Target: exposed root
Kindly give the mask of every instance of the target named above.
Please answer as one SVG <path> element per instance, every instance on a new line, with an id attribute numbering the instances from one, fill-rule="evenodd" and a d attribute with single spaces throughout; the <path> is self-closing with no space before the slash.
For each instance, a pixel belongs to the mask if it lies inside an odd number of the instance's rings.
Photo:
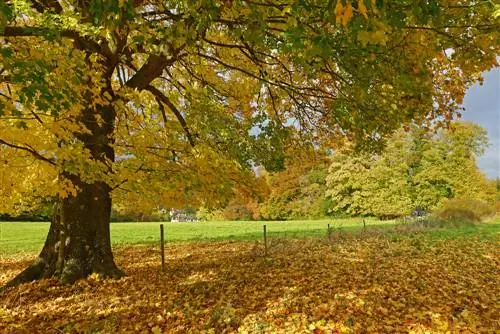
<path id="1" fill-rule="evenodd" d="M 29 266 L 11 280 L 4 285 L 5 286 L 0 287 L 0 294 L 8 288 L 16 286 L 25 283 L 52 276 L 52 272 L 49 276 L 48 274 L 51 270 L 49 263 L 43 258 L 39 257 Z"/>
<path id="2" fill-rule="evenodd" d="M 48 278 L 57 278 L 61 284 L 71 284 L 78 280 L 87 278 L 90 274 L 95 273 L 104 278 L 109 278 L 118 279 L 125 276 L 125 273 L 114 265 L 114 263 L 106 265 L 101 265 L 93 267 L 92 270 L 83 270 L 84 266 L 77 262 L 80 261 L 70 260 L 66 261 L 61 273 L 56 272 L 56 263 L 49 264 L 47 261 L 40 257 L 15 277 L 0 288 L 0 295 L 7 289 L 25 283 Z"/>

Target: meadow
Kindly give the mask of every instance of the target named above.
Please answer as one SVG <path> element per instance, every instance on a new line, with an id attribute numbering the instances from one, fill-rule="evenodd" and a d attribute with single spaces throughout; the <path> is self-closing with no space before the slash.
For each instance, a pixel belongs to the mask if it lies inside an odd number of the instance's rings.
<path id="1" fill-rule="evenodd" d="M 345 220 L 288 222 L 265 222 L 269 231 L 269 253 L 265 257 L 262 236 L 262 222 L 226 222 L 164 223 L 167 239 L 165 272 L 160 270 L 160 251 L 158 245 L 159 223 L 116 223 L 111 225 L 117 263 L 128 275 L 118 281 L 93 276 L 69 286 L 62 286 L 51 280 L 29 283 L 7 290 L 0 298 L 0 332 L 27 333 L 318 333 L 407 333 L 494 332 L 499 328 L 496 298 L 500 293 L 498 284 L 500 220 L 475 225 L 463 224 L 453 228 L 426 228 L 394 222 L 366 221 L 366 229 L 361 219 Z M 0 223 L 2 230 L 0 268 L 0 284 L 4 283 L 28 264 L 41 246 L 48 225 L 37 223 Z M 327 223 L 332 227 L 331 239 L 327 237 Z"/>
<path id="2" fill-rule="evenodd" d="M 380 226 L 392 226 L 394 221 L 383 222 L 375 219 L 347 218 L 348 219 L 291 221 L 215 221 L 163 223 L 153 222 L 141 222 L 111 223 L 111 238 L 114 245 L 158 243 L 160 230 L 158 225 L 163 224 L 165 228 L 165 242 L 172 242 L 203 240 L 221 240 L 225 239 L 240 240 L 249 240 L 261 238 L 263 233 L 263 224 L 267 225 L 268 236 L 298 237 L 327 235 L 328 223 L 332 232 L 341 230 L 346 231 L 358 230 L 364 227 L 363 220 L 367 227 Z M 29 222 L 0 222 L 0 254 L 7 254 L 38 251 L 42 247 L 49 227 L 49 223 Z"/>

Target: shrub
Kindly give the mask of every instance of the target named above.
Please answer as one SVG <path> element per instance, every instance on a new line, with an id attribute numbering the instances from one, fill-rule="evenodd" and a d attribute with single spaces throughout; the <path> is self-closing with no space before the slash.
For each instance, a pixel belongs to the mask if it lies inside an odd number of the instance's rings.
<path id="1" fill-rule="evenodd" d="M 447 200 L 434 214 L 434 216 L 449 221 L 458 221 L 479 222 L 486 218 L 495 215 L 495 208 L 488 203 L 480 200 L 467 198 L 463 198 L 461 199 L 455 199 Z"/>
<path id="2" fill-rule="evenodd" d="M 456 220 L 451 220 L 443 219 L 434 215 L 430 215 L 430 216 L 414 218 L 406 221 L 402 224 L 395 227 L 395 231 L 401 233 L 409 232 L 413 233 L 418 232 L 422 232 L 429 229 L 435 229 L 458 228 L 468 228 L 476 226 L 476 222 L 469 220 L 462 219 Z"/>

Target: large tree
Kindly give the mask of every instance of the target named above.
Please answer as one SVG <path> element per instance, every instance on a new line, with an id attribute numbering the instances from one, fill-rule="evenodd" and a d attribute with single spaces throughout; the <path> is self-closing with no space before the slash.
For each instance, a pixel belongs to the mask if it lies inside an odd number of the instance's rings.
<path id="1" fill-rule="evenodd" d="M 327 178 L 327 196 L 331 198 L 332 204 L 331 210 L 335 212 L 343 212 L 355 215 L 371 215 L 388 218 L 409 215 L 417 208 L 433 210 L 449 198 L 464 198 L 484 200 L 494 204 L 494 190 L 477 166 L 476 157 L 484 152 L 488 142 L 486 131 L 479 126 L 471 123 L 454 122 L 448 129 L 432 133 L 413 126 L 407 132 L 402 129 L 394 134 L 389 140 L 383 152 L 376 154 L 365 154 L 358 156 L 348 152 L 334 154 Z"/>
<path id="2" fill-rule="evenodd" d="M 123 274 L 114 263 L 110 244 L 109 223 L 112 196 L 126 198 L 140 192 L 142 200 L 157 192 L 157 201 L 173 206 L 193 200 L 219 205 L 234 183 L 251 175 L 247 170 L 255 163 L 271 168 L 281 167 L 280 154 L 291 140 L 298 139 L 320 144 L 337 144 L 345 137 L 363 146 L 375 147 L 385 135 L 406 122 L 440 125 L 453 117 L 468 85 L 479 79 L 481 72 L 496 65 L 499 30 L 490 1 L 429 0 L 424 2 L 406 1 L 303 0 L 299 1 L 186 0 L 168 1 L 144 0 L 8 0 L 0 3 L 0 155 L 4 175 L 14 175 L 11 196 L 4 202 L 19 205 L 27 197 L 56 197 L 55 214 L 45 244 L 36 261 L 10 283 L 55 276 L 63 282 L 72 282 L 93 272 L 115 278 Z"/>

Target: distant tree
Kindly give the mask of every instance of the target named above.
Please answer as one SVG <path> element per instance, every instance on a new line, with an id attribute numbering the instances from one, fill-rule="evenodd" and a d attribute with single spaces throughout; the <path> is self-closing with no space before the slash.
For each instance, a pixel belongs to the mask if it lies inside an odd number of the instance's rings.
<path id="1" fill-rule="evenodd" d="M 494 184 L 496 189 L 495 202 L 495 208 L 497 213 L 500 213 L 500 178 L 498 177 L 497 177 Z"/>
<path id="2" fill-rule="evenodd" d="M 310 147 L 301 146 L 289 151 L 283 171 L 268 174 L 267 177 L 270 192 L 269 196 L 265 202 L 261 204 L 261 214 L 263 218 L 277 220 L 308 218 L 318 218 L 326 216 L 328 207 L 325 195 L 325 181 L 328 165 L 327 158 L 324 152 L 314 150 Z"/>
<path id="3" fill-rule="evenodd" d="M 269 188 L 264 175 L 259 175 L 254 181 L 254 187 L 248 187 L 236 186 L 233 190 L 233 197 L 224 208 L 220 211 L 220 215 L 226 220 L 259 220 L 262 218 L 260 208 L 260 204 L 269 194 Z"/>
<path id="4" fill-rule="evenodd" d="M 353 152 L 344 152 L 335 154 L 329 169 L 326 194 L 332 201 L 331 211 L 344 212 L 354 215 L 373 215 L 387 218 L 408 215 L 416 208 L 431 210 L 437 207 L 444 199 L 462 197 L 493 201 L 492 192 L 485 177 L 476 164 L 476 156 L 482 154 L 487 144 L 487 136 L 484 129 L 475 124 L 455 122 L 448 130 L 439 131 L 436 135 L 414 126 L 406 131 L 401 130 L 389 139 L 386 148 L 378 154 L 365 154 L 357 157 Z"/>
<path id="5" fill-rule="evenodd" d="M 260 220 L 261 217 L 259 207 L 259 203 L 255 199 L 249 198 L 236 197 L 230 201 L 226 207 L 222 211 L 222 215 L 225 220 Z"/>

